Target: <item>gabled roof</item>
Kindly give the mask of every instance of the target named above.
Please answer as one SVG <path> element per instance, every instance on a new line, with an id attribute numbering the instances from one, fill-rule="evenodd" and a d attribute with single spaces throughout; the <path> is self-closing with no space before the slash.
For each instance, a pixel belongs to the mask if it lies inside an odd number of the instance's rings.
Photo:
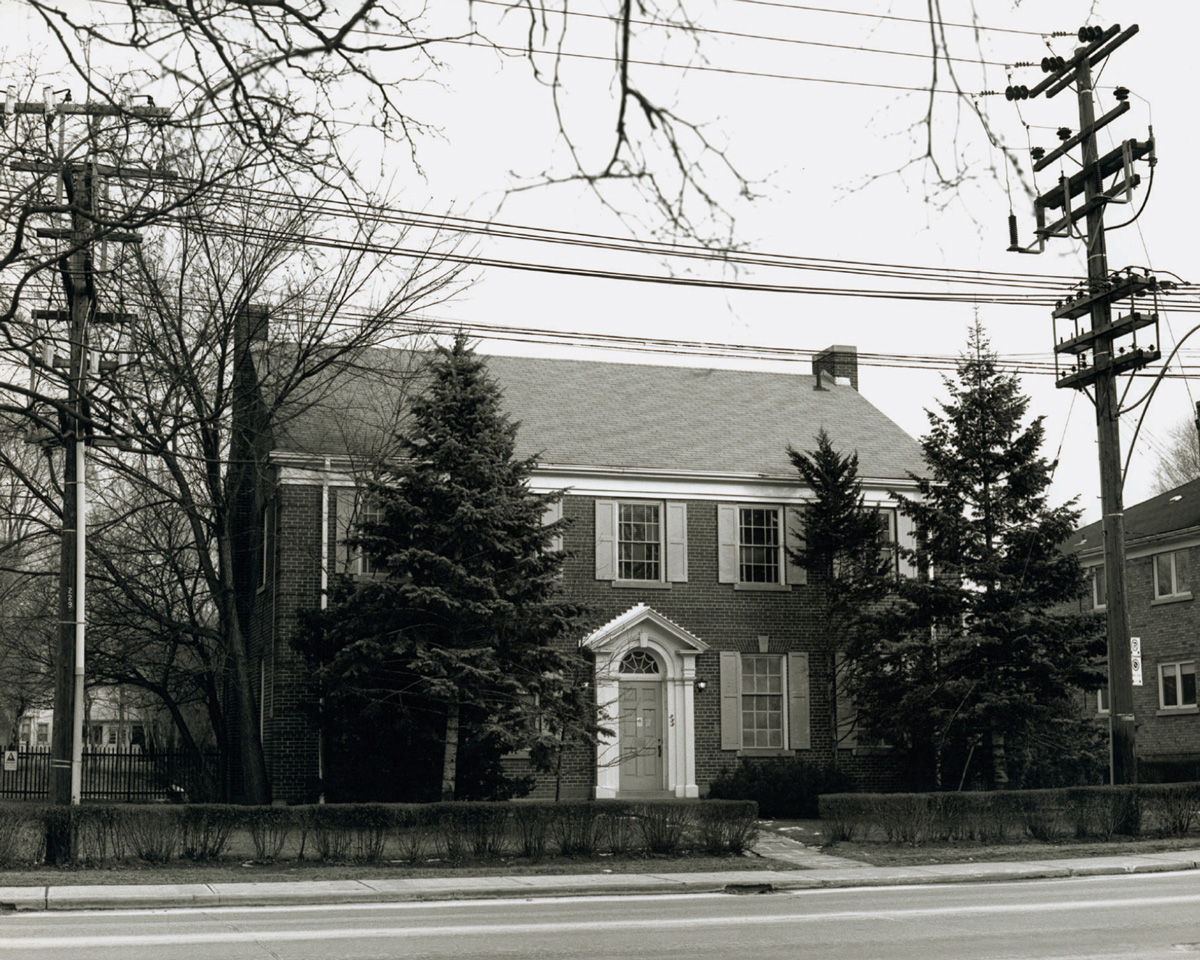
<path id="1" fill-rule="evenodd" d="M 1179 533 L 1200 528 L 1200 479 L 1187 483 L 1138 504 L 1124 509 L 1125 537 L 1127 543 Z M 1067 546 L 1069 552 L 1083 553 L 1102 548 L 1103 542 L 1103 521 L 1099 520 L 1078 530 L 1070 539 Z"/>
<path id="2" fill-rule="evenodd" d="M 794 477 L 786 452 L 789 444 L 802 451 L 814 449 L 816 433 L 824 427 L 838 449 L 859 454 L 859 475 L 865 479 L 902 479 L 924 469 L 917 443 L 851 386 L 824 378 L 824 389 L 817 390 L 812 375 L 527 357 L 487 357 L 488 368 L 503 390 L 506 410 L 520 424 L 517 453 L 553 465 L 699 471 L 730 474 Z M 373 350 L 360 368 L 377 370 L 379 381 L 362 374 L 337 385 L 321 403 L 286 422 L 278 432 L 276 451 L 314 456 L 361 455 L 371 449 L 370 440 L 395 426 L 395 375 L 398 363 L 412 363 L 410 352 Z"/>
<path id="3" fill-rule="evenodd" d="M 670 635 L 684 648 L 700 653 L 709 649 L 708 644 L 654 609 L 643 603 L 639 603 L 595 630 L 580 641 L 580 646 L 586 649 L 600 649 L 612 640 L 640 623 L 649 622 L 656 625 Z"/>

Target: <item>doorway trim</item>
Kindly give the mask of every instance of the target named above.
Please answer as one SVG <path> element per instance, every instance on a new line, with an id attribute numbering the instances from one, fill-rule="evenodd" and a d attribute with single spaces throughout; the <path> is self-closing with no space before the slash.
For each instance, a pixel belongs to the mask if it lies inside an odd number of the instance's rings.
<path id="1" fill-rule="evenodd" d="M 596 799 L 613 798 L 619 796 L 619 766 L 620 748 L 617 718 L 621 682 L 620 663 L 627 653 L 638 648 L 653 651 L 663 668 L 663 760 L 666 794 L 681 798 L 698 796 L 695 772 L 694 690 L 696 657 L 709 649 L 708 645 L 685 629 L 644 604 L 638 604 L 584 638 L 580 645 L 595 655 L 595 688 L 600 724 L 612 731 L 612 736 L 600 738 L 597 748 L 595 795 Z M 626 675 L 633 681 L 638 675 Z"/>

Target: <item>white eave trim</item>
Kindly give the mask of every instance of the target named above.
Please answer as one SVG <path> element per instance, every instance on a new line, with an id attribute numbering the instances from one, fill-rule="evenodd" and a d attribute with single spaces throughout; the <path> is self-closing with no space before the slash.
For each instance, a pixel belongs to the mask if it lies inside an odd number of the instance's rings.
<path id="1" fill-rule="evenodd" d="M 730 473 L 676 469 L 543 463 L 536 466 L 530 485 L 536 492 L 548 492 L 566 489 L 575 496 L 656 496 L 699 500 L 753 502 L 778 502 L 810 499 L 810 494 L 795 474 Z M 349 458 L 329 458 L 276 452 L 271 454 L 271 462 L 280 468 L 282 483 L 331 483 L 352 485 L 361 473 L 353 470 L 354 461 Z M 889 490 L 916 491 L 916 481 L 909 478 L 877 478 L 861 477 L 868 505 L 892 504 Z M 326 472 L 327 462 L 333 475 Z"/>

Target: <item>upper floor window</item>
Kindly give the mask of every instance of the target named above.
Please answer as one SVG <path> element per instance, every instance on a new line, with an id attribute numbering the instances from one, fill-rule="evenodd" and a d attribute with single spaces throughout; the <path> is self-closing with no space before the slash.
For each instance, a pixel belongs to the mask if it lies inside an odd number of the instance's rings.
<path id="1" fill-rule="evenodd" d="M 718 504 L 718 581 L 748 588 L 776 588 L 806 583 L 805 568 L 793 562 L 787 547 L 797 548 L 802 545 L 798 537 L 801 527 L 798 510 L 778 505 L 740 504 Z"/>
<path id="2" fill-rule="evenodd" d="M 1159 680 L 1160 708 L 1165 710 L 1197 707 L 1196 666 L 1195 661 L 1186 661 L 1160 664 L 1158 668 Z"/>
<path id="3" fill-rule="evenodd" d="M 740 507 L 738 511 L 739 583 L 782 583 L 782 540 L 779 508 Z"/>
<path id="4" fill-rule="evenodd" d="M 681 501 L 626 500 L 596 500 L 595 505 L 596 536 L 595 543 L 595 578 L 617 584 L 648 586 L 688 581 L 687 532 L 687 504 Z"/>
<path id="5" fill-rule="evenodd" d="M 1180 553 L 1172 551 L 1155 555 L 1152 559 L 1153 564 L 1155 599 L 1163 599 L 1190 595 L 1183 580 L 1181 565 L 1179 561 Z"/>
<path id="6" fill-rule="evenodd" d="M 662 579 L 663 527 L 661 520 L 661 503 L 619 502 L 618 507 L 617 540 L 617 580 L 658 581 Z"/>
<path id="7" fill-rule="evenodd" d="M 379 505 L 368 499 L 364 491 L 353 488 L 337 488 L 335 494 L 338 557 L 337 572 L 354 576 L 369 576 L 384 573 L 384 568 L 366 555 L 360 547 L 344 542 L 349 538 L 356 537 L 359 531 L 358 524 L 377 522 L 383 517 Z"/>

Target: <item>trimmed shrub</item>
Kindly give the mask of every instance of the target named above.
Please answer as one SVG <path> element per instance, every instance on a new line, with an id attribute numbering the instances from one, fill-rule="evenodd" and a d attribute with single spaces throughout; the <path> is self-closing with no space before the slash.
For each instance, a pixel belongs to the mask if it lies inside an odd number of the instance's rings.
<path id="1" fill-rule="evenodd" d="M 294 808 L 270 806 L 240 808 L 244 821 L 249 830 L 255 852 L 255 859 L 259 861 L 269 861 L 278 858 L 296 826 L 296 816 Z"/>
<path id="2" fill-rule="evenodd" d="M 556 806 L 551 828 L 551 835 L 561 855 L 569 857 L 593 857 L 597 849 L 597 821 L 601 810 L 596 801 L 569 801 Z"/>
<path id="3" fill-rule="evenodd" d="M 753 846 L 759 835 L 757 808 L 752 801 L 729 801 L 709 800 L 692 809 L 699 848 L 712 857 L 729 854 L 741 855 Z"/>
<path id="4" fill-rule="evenodd" d="M 543 805 L 530 803 L 521 803 L 513 807 L 513 822 L 518 838 L 520 853 L 527 858 L 537 861 L 545 856 L 549 840 L 551 825 L 551 818 Z"/>
<path id="5" fill-rule="evenodd" d="M 1200 817 L 1200 782 L 1143 785 L 1139 787 L 1143 808 L 1149 821 L 1153 822 L 1159 833 L 1166 837 L 1185 836 Z"/>
<path id="6" fill-rule="evenodd" d="M 667 803 L 643 803 L 635 805 L 634 812 L 641 829 L 646 851 L 652 854 L 671 855 L 678 853 L 692 820 L 692 805 L 687 803 Z"/>
<path id="7" fill-rule="evenodd" d="M 14 865 L 20 863 L 31 863 L 37 860 L 44 841 L 45 829 L 44 821 L 40 809 L 23 806 L 0 806 L 0 865 Z"/>
<path id="8" fill-rule="evenodd" d="M 760 817 L 767 818 L 815 818 L 819 816 L 819 798 L 821 794 L 846 792 L 854 789 L 854 780 L 847 774 L 834 766 L 817 764 L 807 760 L 775 758 L 759 761 L 743 758 L 732 771 L 725 770 L 709 784 L 708 797 L 712 799 L 754 800 L 757 804 Z"/>
<path id="9" fill-rule="evenodd" d="M 165 863 L 174 857 L 182 836 L 182 817 L 187 808 L 176 806 L 128 806 L 118 808 L 123 833 L 134 856 L 149 863 Z"/>
<path id="10" fill-rule="evenodd" d="M 181 822 L 181 856 L 186 859 L 201 861 L 217 859 L 222 855 L 233 830 L 243 819 L 237 808 L 225 805 L 207 804 L 195 804 L 183 808 Z"/>

